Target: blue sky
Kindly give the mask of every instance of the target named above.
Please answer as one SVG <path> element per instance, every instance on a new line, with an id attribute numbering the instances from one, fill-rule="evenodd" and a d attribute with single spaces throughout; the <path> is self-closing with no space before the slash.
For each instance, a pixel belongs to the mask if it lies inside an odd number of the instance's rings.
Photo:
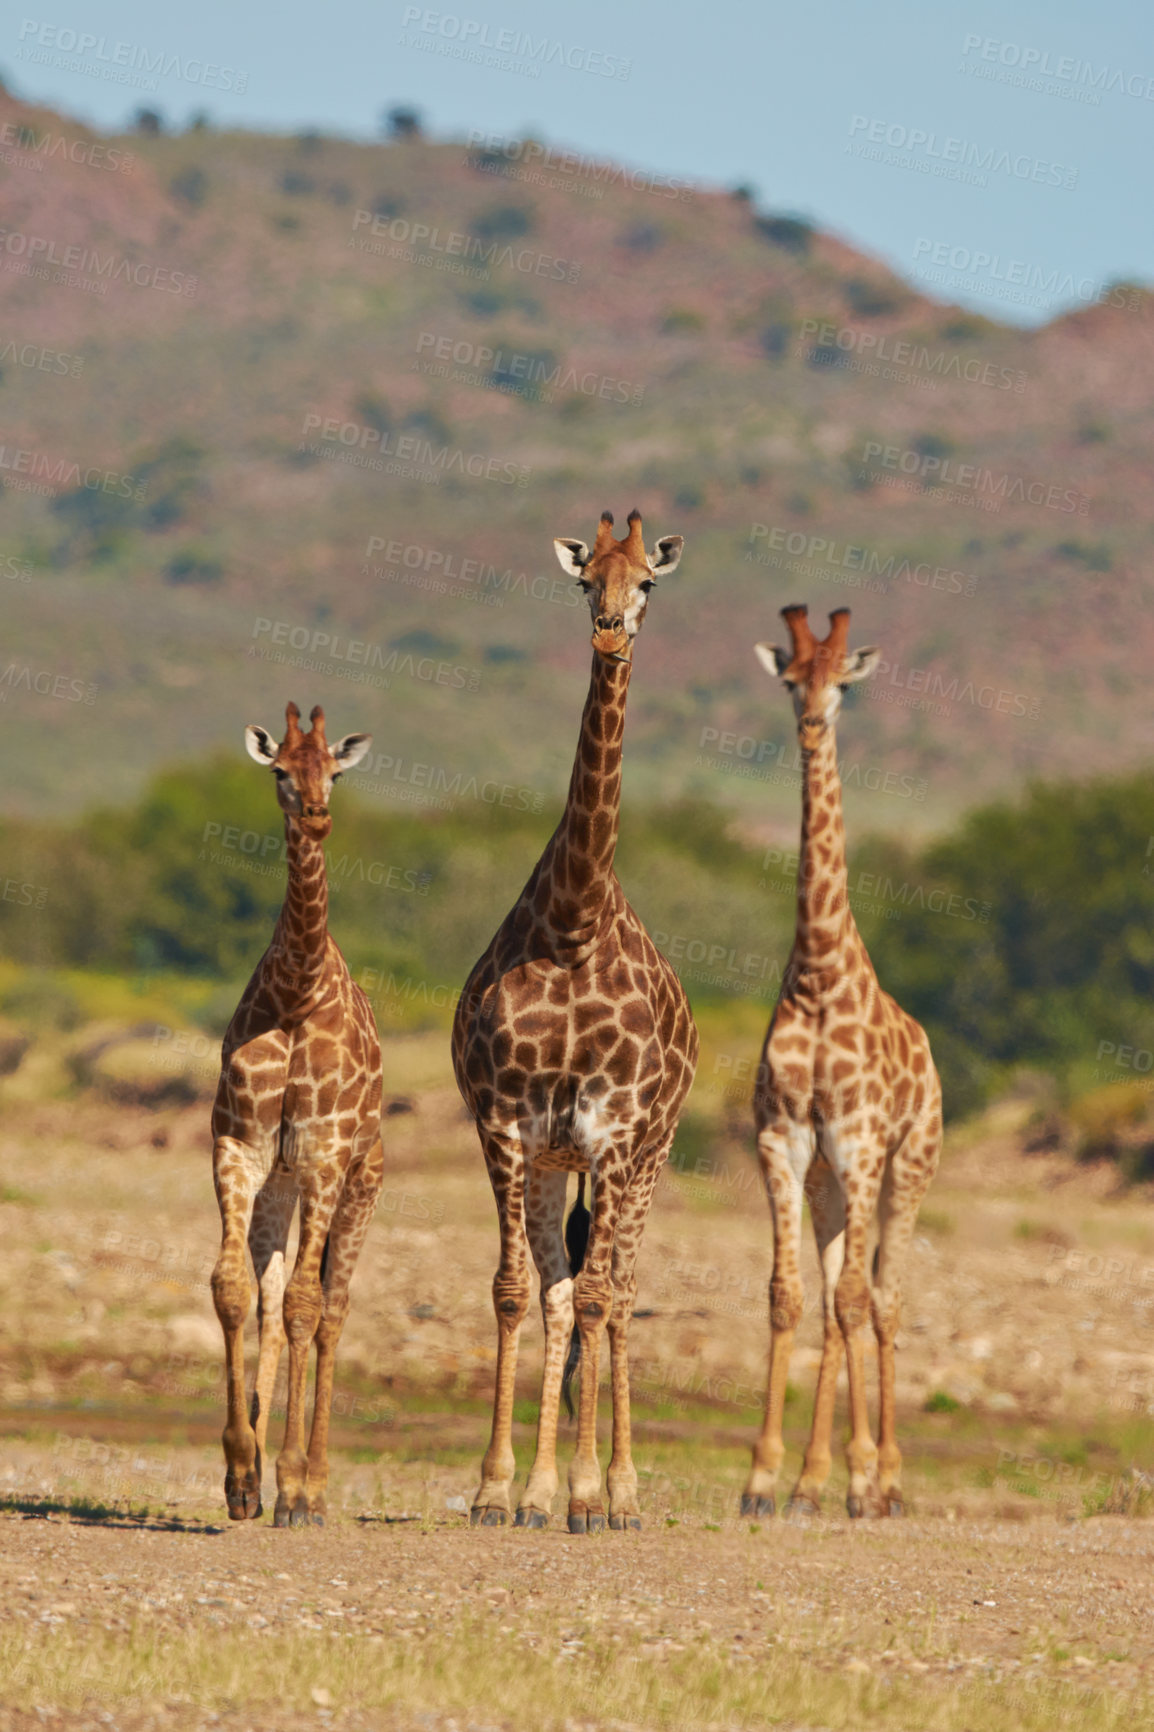
<path id="1" fill-rule="evenodd" d="M 752 184 L 765 207 L 805 214 L 932 291 L 995 316 L 1033 324 L 1125 277 L 1154 282 L 1154 11 L 1140 0 L 1075 5 L 1069 0 L 988 0 L 958 8 L 926 0 L 832 0 L 789 8 L 666 0 L 662 6 L 590 0 L 578 11 L 550 0 L 464 0 L 458 10 L 341 0 L 324 9 L 295 0 L 269 7 L 210 1 L 168 18 L 144 0 L 39 0 L 0 24 L 0 65 L 15 91 L 105 128 L 119 128 L 138 104 L 156 106 L 177 126 L 203 108 L 218 122 L 280 132 L 312 127 L 358 137 L 376 137 L 381 110 L 398 103 L 417 106 L 433 136 L 525 135 L 709 185 Z M 152 90 L 115 81 L 107 73 L 141 66 L 141 54 L 164 66 Z M 80 55 L 71 45 L 84 35 L 96 39 Z M 461 58 L 463 42 L 486 60 Z"/>

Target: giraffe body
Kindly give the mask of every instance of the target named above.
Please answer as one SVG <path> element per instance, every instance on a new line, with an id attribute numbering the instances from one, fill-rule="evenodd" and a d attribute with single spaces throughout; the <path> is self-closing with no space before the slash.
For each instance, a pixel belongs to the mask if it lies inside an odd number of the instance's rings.
<path id="1" fill-rule="evenodd" d="M 681 538 L 664 538 L 647 557 L 636 512 L 626 539 L 617 542 L 606 513 L 592 553 L 580 542 L 557 542 L 562 567 L 584 584 L 594 616 L 593 667 L 565 814 L 516 904 L 468 978 L 453 1025 L 453 1060 L 460 1092 L 475 1118 L 499 1214 L 502 1254 L 492 1289 L 498 1325 L 498 1362 L 492 1433 L 472 1520 L 498 1526 L 508 1521 L 514 1464 L 510 1431 L 518 1340 L 531 1295 L 526 1240 L 539 1274 L 546 1343 L 536 1458 L 516 1516 L 517 1526 L 545 1526 L 557 1487 L 556 1436 L 566 1352 L 576 1317 L 582 1355 L 577 1449 L 569 1474 L 569 1527 L 575 1533 L 605 1526 L 596 1442 L 596 1402 L 602 1329 L 608 1328 L 612 1362 L 613 1452 L 608 1472 L 610 1526 L 640 1526 L 636 1476 L 631 1455 L 627 1339 L 636 1287 L 635 1266 L 647 1213 L 697 1063 L 697 1035 L 682 986 L 629 905 L 613 870 L 618 821 L 624 716 L 634 640 L 652 581 L 678 563 Z M 568 1173 L 588 1173 L 592 1207 L 588 1243 L 575 1278 L 566 1251 L 564 1225 Z"/>
<path id="2" fill-rule="evenodd" d="M 900 1316 L 900 1273 L 922 1198 L 938 1164 L 942 1134 L 940 1086 L 924 1030 L 882 990 L 850 910 L 834 727 L 843 689 L 874 671 L 877 651 L 847 652 L 848 609 L 837 610 L 824 643 L 812 637 L 804 608 L 786 608 L 792 652 L 757 645 L 762 662 L 793 692 L 803 763 L 803 811 L 795 940 L 767 1035 L 754 1095 L 758 1152 L 770 1203 L 774 1250 L 770 1292 L 770 1350 L 766 1412 L 742 1503 L 743 1514 L 773 1514 L 783 1454 L 782 1423 L 789 1358 L 803 1306 L 800 1254 L 803 1197 L 809 1203 L 822 1271 L 824 1332 L 810 1440 L 789 1508 L 801 1514 L 817 1510 L 831 1465 L 830 1436 L 843 1344 L 847 1362 L 851 1423 L 847 1453 L 849 1514 L 902 1513 L 901 1458 L 894 1429 L 894 1341 Z M 880 1403 L 878 1444 L 870 1434 L 864 1379 L 864 1332 L 871 1315 L 878 1343 Z M 867 1266 L 868 1240 L 876 1215 L 878 1239 L 872 1282 Z"/>
<path id="3" fill-rule="evenodd" d="M 349 1309 L 349 1283 L 383 1183 L 380 1045 L 371 1009 L 327 929 L 327 880 L 323 844 L 331 828 L 328 801 L 333 781 L 369 749 L 369 736 L 351 735 L 329 748 L 319 707 L 312 711 L 313 731 L 302 735 L 296 705 L 288 706 L 286 740 L 278 747 L 264 729 L 248 729 L 249 754 L 276 772 L 286 831 L 289 885 L 271 944 L 258 964 L 223 1039 L 221 1074 L 212 1116 L 214 1181 L 222 1220 L 222 1247 L 212 1278 L 213 1298 L 225 1337 L 228 1413 L 224 1437 L 228 1515 L 237 1521 L 261 1514 L 261 1474 L 270 1408 L 281 1350 L 288 1339 L 289 1370 L 285 1441 L 277 1466 L 276 1526 L 323 1522 L 328 1469 L 327 1443 L 336 1347 Z M 249 1303 L 246 1241 L 258 1282 L 260 1345 L 251 1409 L 246 1415 L 243 1334 Z M 317 1364 L 313 1419 L 307 1455 L 303 1437 L 308 1350 L 316 1340 Z M 298 1201 L 302 1217 L 296 1265 L 286 1286 L 286 1242 Z"/>

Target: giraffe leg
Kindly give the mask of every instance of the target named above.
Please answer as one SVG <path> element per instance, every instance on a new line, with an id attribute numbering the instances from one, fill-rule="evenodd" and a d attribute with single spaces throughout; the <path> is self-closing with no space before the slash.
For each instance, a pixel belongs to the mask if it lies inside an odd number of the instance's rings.
<path id="1" fill-rule="evenodd" d="M 822 1271 L 823 1291 L 823 1348 L 817 1381 L 811 1433 L 800 1476 L 789 1501 L 788 1509 L 800 1514 L 819 1512 L 824 1487 L 832 1467 L 831 1438 L 837 1379 L 842 1361 L 843 1343 L 835 1312 L 835 1294 L 844 1256 L 845 1210 L 839 1183 L 825 1160 L 815 1161 L 807 1176 L 806 1189 Z"/>
<path id="2" fill-rule="evenodd" d="M 901 1454 L 896 1438 L 894 1342 L 900 1319 L 901 1301 L 900 1273 L 916 1223 L 918 1209 L 938 1163 L 942 1133 L 939 1107 L 927 1122 L 915 1125 L 887 1167 L 879 1202 L 879 1238 L 872 1306 L 879 1361 L 879 1417 L 878 1460 L 879 1492 L 884 1513 L 893 1516 L 902 1515 L 904 1507 L 901 1485 Z"/>
<path id="3" fill-rule="evenodd" d="M 500 1259 L 492 1289 L 498 1329 L 497 1364 L 491 1439 L 483 1461 L 481 1483 L 472 1503 L 471 1518 L 472 1525 L 505 1526 L 509 1520 L 511 1486 L 516 1467 L 511 1434 L 519 1334 L 529 1303 L 531 1287 L 526 1250 L 524 1166 L 519 1143 L 515 1138 L 481 1130 L 482 1145 L 498 1210 L 501 1242 Z"/>
<path id="4" fill-rule="evenodd" d="M 609 1524 L 612 1529 L 641 1529 L 637 1474 L 631 1454 L 631 1414 L 628 1351 L 628 1337 L 636 1296 L 636 1262 L 656 1182 L 673 1140 L 672 1136 L 623 1199 L 614 1238 L 613 1263 L 614 1303 L 608 1326 L 610 1345 L 613 1420 L 612 1453 L 606 1477 L 610 1500 Z"/>
<path id="5" fill-rule="evenodd" d="M 620 1192 L 614 1191 L 603 1168 L 599 1173 L 596 1155 L 590 1158 L 591 1218 L 589 1239 L 584 1263 L 574 1283 L 574 1307 L 581 1345 L 577 1444 L 569 1470 L 569 1501 L 568 1528 L 571 1533 L 602 1531 L 605 1526 L 601 1473 L 597 1452 L 597 1416 L 601 1339 L 614 1305 L 611 1259 Z M 611 1151 L 602 1154 L 602 1163 L 613 1160 Z"/>
<path id="6" fill-rule="evenodd" d="M 278 1492 L 273 1524 L 278 1527 L 305 1525 L 309 1518 L 307 1490 L 308 1462 L 303 1441 L 308 1355 L 322 1317 L 324 1301 L 320 1275 L 322 1261 L 338 1198 L 331 1181 L 326 1188 L 318 1175 L 329 1175 L 329 1163 L 316 1157 L 309 1163 L 312 1169 L 302 1181 L 300 1237 L 295 1267 L 285 1290 L 283 1313 L 289 1353 L 288 1393 L 284 1444 L 276 1464 Z"/>
<path id="7" fill-rule="evenodd" d="M 211 1280 L 214 1305 L 224 1333 L 227 1389 L 227 1417 L 222 1439 L 226 1462 L 225 1494 L 229 1517 L 233 1520 L 253 1519 L 261 1514 L 261 1474 L 257 1439 L 245 1410 L 244 1329 L 250 1299 L 246 1254 L 246 1238 L 255 1195 L 263 1174 L 258 1153 L 234 1138 L 220 1137 L 214 1142 L 213 1163 L 214 1183 L 222 1221 L 222 1246 Z"/>
<path id="8" fill-rule="evenodd" d="M 870 1284 L 867 1272 L 867 1250 L 869 1230 L 877 1204 L 884 1154 L 868 1136 L 840 1127 L 832 1140 L 830 1160 L 842 1182 L 846 1203 L 845 1257 L 834 1295 L 835 1314 L 845 1342 L 851 1428 L 846 1453 L 849 1481 L 847 1508 L 851 1517 L 880 1513 L 881 1502 L 878 1481 L 878 1451 L 870 1430 L 864 1368 L 865 1330 L 870 1318 Z"/>
<path id="9" fill-rule="evenodd" d="M 804 1298 L 800 1269 L 800 1244 L 804 1177 L 813 1158 L 814 1138 L 813 1127 L 780 1113 L 759 1132 L 758 1149 L 770 1205 L 773 1241 L 773 1263 L 769 1289 L 770 1341 L 766 1407 L 762 1430 L 753 1449 L 751 1469 L 741 1500 L 741 1515 L 765 1516 L 775 1514 L 777 1477 L 784 1455 L 783 1422 L 788 1370 L 796 1328 L 802 1313 Z"/>
<path id="10" fill-rule="evenodd" d="M 573 1281 L 564 1245 L 563 1232 L 568 1173 L 531 1169 L 526 1200 L 526 1221 L 529 1243 L 540 1280 L 540 1293 L 545 1335 L 544 1367 L 535 1456 L 526 1488 L 519 1502 L 514 1524 L 520 1527 L 539 1528 L 547 1525 L 558 1484 L 556 1449 L 560 1397 L 565 1360 L 573 1325 Z"/>
<path id="11" fill-rule="evenodd" d="M 297 1189 L 288 1172 L 278 1164 L 274 1167 L 255 1198 L 248 1240 L 258 1287 L 259 1352 L 257 1371 L 250 1409 L 250 1419 L 257 1441 L 257 1467 L 259 1472 L 266 1456 L 267 1432 L 281 1353 L 286 1339 L 283 1318 L 286 1244 L 297 1199 Z"/>
<path id="12" fill-rule="evenodd" d="M 364 1160 L 351 1168 L 329 1232 L 324 1261 L 322 1314 L 316 1332 L 317 1355 L 313 1418 L 308 1451 L 307 1488 L 308 1513 L 314 1525 L 324 1525 L 328 1471 L 328 1441 L 336 1350 L 350 1307 L 349 1286 L 377 1204 L 383 1180 L 383 1150 L 379 1135 Z"/>

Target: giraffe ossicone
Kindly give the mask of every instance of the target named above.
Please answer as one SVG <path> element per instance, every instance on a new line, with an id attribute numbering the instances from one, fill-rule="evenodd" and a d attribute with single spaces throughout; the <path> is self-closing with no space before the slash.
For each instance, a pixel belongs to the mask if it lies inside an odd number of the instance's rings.
<path id="1" fill-rule="evenodd" d="M 322 708 L 313 708 L 309 733 L 300 729 L 300 710 L 290 702 L 282 742 L 257 725 L 245 730 L 248 754 L 274 774 L 287 843 L 288 884 L 273 937 L 246 988 L 223 1040 L 221 1073 L 212 1117 L 214 1182 L 222 1221 L 222 1246 L 212 1277 L 213 1299 L 225 1338 L 227 1397 L 225 1496 L 230 1519 L 251 1519 L 261 1514 L 261 1475 L 272 1399 L 282 1347 L 289 1342 L 289 1376 L 284 1447 L 277 1461 L 276 1526 L 323 1523 L 328 1472 L 327 1446 L 336 1348 L 349 1310 L 349 1284 L 382 1187 L 380 1042 L 369 1002 L 352 977 L 327 927 L 328 887 L 323 843 L 331 831 L 329 800 L 334 782 L 368 752 L 371 736 L 351 733 L 330 747 Z M 243 1329 L 249 1306 L 246 1243 L 258 1282 L 259 1352 L 250 1412 L 246 1413 Z M 313 1417 L 307 1453 L 304 1438 L 308 1354 L 315 1339 L 317 1354 Z M 301 1219 L 296 1264 L 286 1285 L 286 1244 L 298 1200 Z"/>
<path id="2" fill-rule="evenodd" d="M 569 1531 L 591 1532 L 606 1526 L 595 1432 L 602 1331 L 610 1338 L 613 1411 L 612 1456 L 607 1473 L 610 1527 L 640 1527 L 637 1481 L 631 1450 L 627 1341 L 636 1288 L 635 1264 L 657 1177 L 668 1154 L 697 1061 L 698 1035 L 680 982 L 628 904 L 613 869 L 618 832 L 625 708 L 635 643 L 654 583 L 677 568 L 682 537 L 663 536 L 646 552 L 640 514 L 633 511 L 625 538 L 614 537 L 612 514 L 603 512 L 593 547 L 565 537 L 554 541 L 559 561 L 587 594 L 593 626 L 593 665 L 564 815 L 516 903 L 468 978 L 453 1021 L 453 1062 L 460 1092 L 475 1120 L 498 1210 L 501 1258 L 492 1287 L 499 1339 L 492 1430 L 472 1511 L 472 1522 L 503 1526 L 509 1519 L 514 1464 L 511 1431 L 519 1332 L 531 1299 L 526 1240 L 539 1275 L 546 1348 L 535 1459 L 515 1517 L 517 1526 L 544 1527 L 558 1486 L 556 1450 L 559 1405 L 574 1324 L 581 1344 L 578 1438 L 569 1474 Z M 570 1172 L 589 1175 L 588 1241 L 580 1252 L 585 1222 L 564 1224 Z"/>
<path id="3" fill-rule="evenodd" d="M 825 639 L 815 638 L 804 605 L 781 609 L 791 638 L 789 649 L 758 643 L 755 651 L 768 672 L 781 679 L 793 698 L 802 763 L 802 821 L 794 943 L 762 1052 L 753 1099 L 758 1151 L 770 1205 L 773 1242 L 766 1411 L 741 1505 L 742 1515 L 772 1515 L 784 1449 L 782 1427 L 790 1354 L 804 1304 L 800 1265 L 803 1197 L 809 1203 L 822 1274 L 824 1332 L 810 1439 L 789 1507 L 796 1514 L 816 1513 L 831 1466 L 830 1442 L 836 1387 L 844 1345 L 852 1431 L 846 1448 L 849 1515 L 902 1513 L 901 1456 L 896 1440 L 894 1343 L 900 1315 L 900 1273 L 922 1199 L 937 1167 L 942 1141 L 941 1090 L 924 1030 L 882 990 L 850 909 L 835 725 L 845 689 L 872 674 L 880 657 L 877 649 L 848 650 L 849 609 L 833 612 Z M 865 1329 L 871 1315 L 877 1339 L 880 1395 L 878 1443 L 870 1434 L 864 1372 Z M 867 1245 L 876 1215 L 879 1233 L 871 1278 Z"/>

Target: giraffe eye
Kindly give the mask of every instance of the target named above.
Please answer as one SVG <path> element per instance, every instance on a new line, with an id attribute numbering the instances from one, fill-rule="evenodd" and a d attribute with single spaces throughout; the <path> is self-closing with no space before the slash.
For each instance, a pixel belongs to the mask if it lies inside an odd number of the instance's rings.
<path id="1" fill-rule="evenodd" d="M 638 585 L 639 590 L 643 593 L 647 594 L 653 587 L 653 579 L 647 579 L 641 581 Z"/>
<path id="2" fill-rule="evenodd" d="M 580 576 L 577 580 L 582 590 L 587 594 L 592 590 L 593 586 L 592 581 Z"/>
<path id="3" fill-rule="evenodd" d="M 335 771 L 331 778 L 332 783 L 334 784 L 341 779 L 343 772 L 341 771 Z"/>
<path id="4" fill-rule="evenodd" d="M 288 775 L 287 771 L 275 765 L 273 772 L 279 782 L 287 779 Z"/>

